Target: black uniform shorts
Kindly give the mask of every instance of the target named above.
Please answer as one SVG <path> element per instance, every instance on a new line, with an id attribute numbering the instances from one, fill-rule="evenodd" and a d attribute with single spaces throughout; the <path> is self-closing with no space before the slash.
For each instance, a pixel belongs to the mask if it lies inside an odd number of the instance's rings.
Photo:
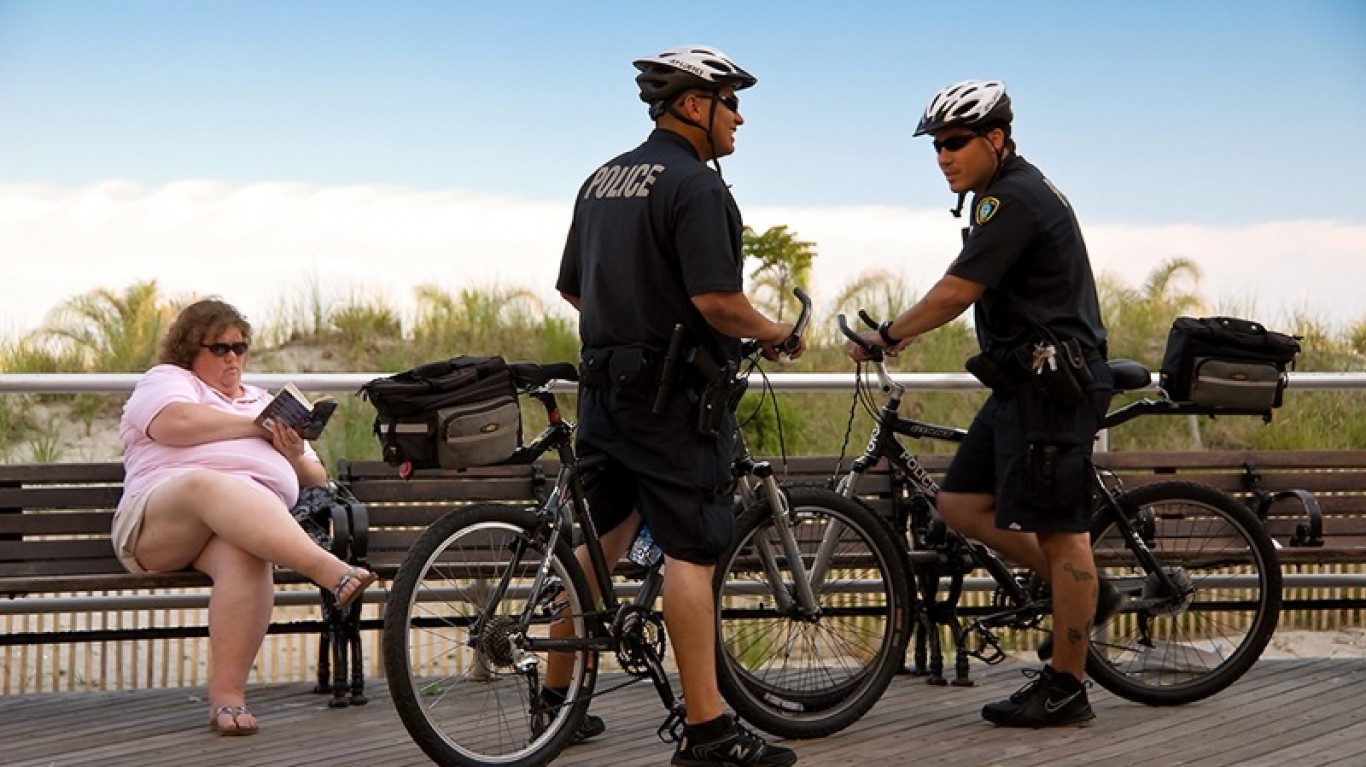
<path id="1" fill-rule="evenodd" d="M 1042 532 L 1087 532 L 1092 508 L 1092 454 L 1095 436 L 1113 393 L 1113 377 L 1107 363 L 1100 357 L 1090 363 L 1093 381 L 1088 391 L 1090 406 L 1064 407 L 1027 385 L 1008 398 L 991 395 L 974 419 L 948 470 L 941 488 L 947 492 L 989 494 L 995 496 L 996 526 L 1003 529 Z"/>
<path id="2" fill-rule="evenodd" d="M 735 513 L 730 469 L 735 446 L 735 421 L 730 415 L 717 436 L 702 436 L 695 431 L 691 404 L 683 392 L 674 392 L 661 415 L 651 413 L 652 402 L 620 397 L 611 389 L 581 387 L 576 447 L 580 461 L 592 465 L 583 478 L 594 525 L 601 535 L 621 524 L 634 509 L 640 511 L 657 545 L 670 557 L 702 565 L 715 564 L 731 540 Z"/>

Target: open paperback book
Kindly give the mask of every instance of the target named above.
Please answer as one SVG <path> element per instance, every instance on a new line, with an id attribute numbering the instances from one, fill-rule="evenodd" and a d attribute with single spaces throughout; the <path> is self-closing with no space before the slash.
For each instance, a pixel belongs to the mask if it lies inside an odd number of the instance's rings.
<path id="1" fill-rule="evenodd" d="M 339 403 L 333 398 L 325 396 L 311 403 L 293 383 L 287 383 L 257 417 L 255 423 L 268 431 L 272 429 L 272 421 L 279 420 L 292 428 L 308 441 L 317 440 Z"/>

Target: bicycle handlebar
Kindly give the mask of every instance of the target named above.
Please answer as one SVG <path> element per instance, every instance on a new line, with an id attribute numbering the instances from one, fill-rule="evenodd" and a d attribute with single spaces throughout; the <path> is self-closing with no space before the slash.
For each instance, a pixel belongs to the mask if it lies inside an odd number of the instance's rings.
<path id="1" fill-rule="evenodd" d="M 776 347 L 782 353 L 791 354 L 799 348 L 801 339 L 804 334 L 810 319 L 812 304 L 811 298 L 801 286 L 793 288 L 793 293 L 800 303 L 801 307 L 798 317 L 794 324 L 792 334 Z"/>
<path id="2" fill-rule="evenodd" d="M 864 350 L 870 357 L 871 361 L 881 362 L 883 358 L 883 347 L 866 342 L 856 331 L 851 328 L 844 314 L 840 313 L 837 317 L 837 323 L 843 335 L 850 341 Z M 859 318 L 875 330 L 879 325 L 861 308 L 858 313 Z"/>
<path id="3" fill-rule="evenodd" d="M 858 313 L 859 318 L 872 330 L 877 330 L 881 325 L 878 321 L 874 320 L 867 312 L 866 310 L 860 309 Z"/>
<path id="4" fill-rule="evenodd" d="M 866 342 L 858 333 L 851 328 L 844 314 L 838 314 L 836 320 L 843 335 L 850 341 L 864 350 L 873 366 L 874 371 L 878 378 L 881 389 L 888 393 L 895 393 L 898 398 L 905 393 L 904 387 L 894 382 L 886 369 L 884 347 Z M 864 310 L 859 310 L 859 317 L 866 324 L 875 329 L 879 326 Z"/>
<path id="5" fill-rule="evenodd" d="M 790 354 L 796 351 L 800 346 L 801 339 L 809 323 L 812 309 L 812 300 L 805 290 L 799 286 L 793 288 L 793 293 L 800 303 L 801 307 L 797 320 L 793 323 L 793 333 L 774 347 L 781 353 Z M 760 347 L 759 342 L 753 339 L 749 339 L 743 342 L 741 349 L 741 357 L 748 357 L 755 353 Z"/>

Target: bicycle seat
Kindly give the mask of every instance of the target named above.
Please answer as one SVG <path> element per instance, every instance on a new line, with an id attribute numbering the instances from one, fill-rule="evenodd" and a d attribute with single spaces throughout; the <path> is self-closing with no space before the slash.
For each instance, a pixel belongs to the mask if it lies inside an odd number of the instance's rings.
<path id="1" fill-rule="evenodd" d="M 1114 377 L 1114 388 L 1115 392 L 1143 389 L 1152 384 L 1151 372 L 1139 362 L 1127 359 L 1115 359 L 1108 362 Z"/>
<path id="2" fill-rule="evenodd" d="M 578 381 L 578 368 L 572 363 L 553 363 L 543 364 L 532 362 L 517 362 L 507 364 L 514 380 L 519 388 L 527 389 L 542 386 L 554 380 Z"/>

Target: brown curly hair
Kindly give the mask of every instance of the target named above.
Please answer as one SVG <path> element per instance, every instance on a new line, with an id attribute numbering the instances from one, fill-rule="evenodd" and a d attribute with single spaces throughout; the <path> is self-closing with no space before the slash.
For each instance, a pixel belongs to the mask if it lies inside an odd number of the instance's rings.
<path id="1" fill-rule="evenodd" d="M 241 331 L 245 341 L 251 341 L 251 324 L 236 308 L 220 299 L 214 297 L 197 301 L 185 307 L 172 323 L 160 344 L 158 362 L 189 369 L 205 341 L 214 339 L 228 328 L 235 327 Z"/>

